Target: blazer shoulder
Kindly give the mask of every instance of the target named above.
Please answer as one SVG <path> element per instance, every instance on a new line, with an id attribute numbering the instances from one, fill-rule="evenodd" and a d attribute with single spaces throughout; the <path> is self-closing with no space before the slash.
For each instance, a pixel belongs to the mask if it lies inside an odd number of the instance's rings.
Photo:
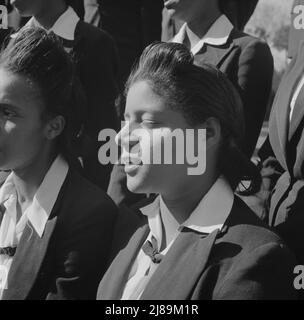
<path id="1" fill-rule="evenodd" d="M 223 236 L 223 240 L 227 240 L 231 242 L 239 245 L 245 251 L 249 251 L 253 250 L 258 247 L 270 243 L 274 243 L 280 245 L 285 243 L 277 233 L 273 230 L 252 211 L 244 202 L 244 201 L 237 196 L 235 196 L 233 207 L 229 216 L 225 224 L 224 230 L 226 230 Z"/>
<path id="2" fill-rule="evenodd" d="M 77 217 L 80 219 L 94 218 L 104 220 L 107 216 L 114 220 L 117 218 L 118 210 L 115 204 L 109 196 L 101 189 L 89 181 L 74 169 L 70 169 L 63 187 L 59 195 L 58 199 L 64 211 L 64 216 L 74 219 Z"/>
<path id="3" fill-rule="evenodd" d="M 242 48 L 243 49 L 249 46 L 250 47 L 254 47 L 261 48 L 270 52 L 270 49 L 268 44 L 264 41 L 259 38 L 256 37 L 243 32 L 236 29 L 233 29 L 231 33 L 231 41 L 237 46 Z"/>
<path id="4" fill-rule="evenodd" d="M 216 266 L 220 266 L 218 273 L 218 280 L 213 293 L 214 299 L 270 299 L 295 298 L 295 293 L 292 287 L 293 268 L 296 263 L 294 255 L 279 236 L 270 229 L 264 222 L 260 220 L 250 208 L 239 198 L 235 196 L 235 202 L 227 223 L 227 230 L 223 237 L 217 240 L 212 256 L 210 268 L 215 270 Z"/>
<path id="5" fill-rule="evenodd" d="M 80 37 L 84 37 L 86 40 L 88 42 L 98 46 L 99 45 L 105 46 L 106 45 L 111 46 L 115 46 L 114 41 L 114 40 L 108 33 L 101 29 L 83 21 L 79 21 L 76 27 L 75 36 L 76 38 Z"/>

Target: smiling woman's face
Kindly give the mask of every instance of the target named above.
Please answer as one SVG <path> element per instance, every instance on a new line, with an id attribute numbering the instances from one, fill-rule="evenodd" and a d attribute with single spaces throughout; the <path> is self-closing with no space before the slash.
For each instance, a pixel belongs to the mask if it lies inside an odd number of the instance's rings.
<path id="1" fill-rule="evenodd" d="M 38 157 L 47 140 L 44 133 L 45 124 L 42 120 L 42 113 L 44 106 L 33 83 L 29 82 L 24 76 L 17 75 L 0 68 L 0 170 L 14 170 L 26 168 Z"/>
<path id="2" fill-rule="evenodd" d="M 152 163 L 152 155 L 159 151 L 164 152 L 163 146 L 166 139 L 170 137 L 171 132 L 176 129 L 184 130 L 190 127 L 181 112 L 173 110 L 169 107 L 165 100 L 155 94 L 148 83 L 143 80 L 132 85 L 128 92 L 126 104 L 125 117 L 126 123 L 119 133 L 116 138 L 117 142 L 122 146 L 122 160 L 125 164 L 125 171 L 127 175 L 127 186 L 130 191 L 138 193 L 157 193 L 164 194 L 172 190 L 190 177 L 187 178 L 188 163 L 176 164 L 176 148 L 178 146 L 173 139 L 173 147 L 165 150 L 172 153 L 172 164 L 163 164 L 164 153 L 161 154 L 159 164 Z M 143 164 L 133 165 L 128 159 L 137 160 L 148 159 L 149 163 L 145 160 Z M 184 159 L 184 151 L 181 151 Z"/>

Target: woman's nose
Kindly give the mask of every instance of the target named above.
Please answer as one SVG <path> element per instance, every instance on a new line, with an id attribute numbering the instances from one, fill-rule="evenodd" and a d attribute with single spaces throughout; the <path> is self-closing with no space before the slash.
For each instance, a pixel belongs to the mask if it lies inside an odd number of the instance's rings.
<path id="1" fill-rule="evenodd" d="M 122 128 L 118 133 L 115 138 L 115 140 L 116 144 L 126 149 L 130 148 L 137 143 L 138 143 L 139 139 L 139 138 L 131 132 L 133 131 L 130 125 L 130 122 L 126 122 Z"/>

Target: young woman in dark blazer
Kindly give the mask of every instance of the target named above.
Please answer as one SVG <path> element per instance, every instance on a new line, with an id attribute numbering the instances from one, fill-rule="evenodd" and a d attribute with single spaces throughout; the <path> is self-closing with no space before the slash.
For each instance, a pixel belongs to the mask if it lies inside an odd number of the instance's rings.
<path id="1" fill-rule="evenodd" d="M 96 295 L 98 283 L 106 269 L 116 216 L 116 206 L 105 193 L 77 173 L 77 146 L 79 142 L 84 98 L 71 61 L 55 35 L 38 28 L 27 28 L 19 32 L 0 56 L 0 169 L 12 171 L 0 189 L 1 214 L 0 219 L 0 264 L 6 289 L 1 291 L 1 298 L 6 300 L 23 299 L 93 299 Z"/>
<path id="2" fill-rule="evenodd" d="M 101 130 L 107 128 L 118 129 L 118 120 L 115 107 L 115 100 L 118 93 L 118 58 L 116 49 L 113 39 L 105 32 L 91 25 L 80 20 L 77 14 L 68 4 L 72 4 L 76 1 L 62 0 L 43 1 L 37 0 L 30 1 L 24 0 L 13 0 L 12 2 L 18 13 L 23 17 L 32 17 L 29 21 L 23 28 L 38 26 L 55 33 L 61 40 L 66 51 L 70 53 L 73 58 L 78 76 L 84 89 L 87 101 L 87 106 L 82 119 L 85 133 L 87 137 L 86 150 L 82 156 L 83 170 L 84 175 L 91 181 L 106 190 L 108 185 L 112 165 L 101 165 L 98 159 L 98 151 L 102 143 L 98 141 L 98 135 Z"/>
<path id="3" fill-rule="evenodd" d="M 206 65 L 197 66 L 193 62 L 193 57 L 186 47 L 180 44 L 153 44 L 146 49 L 128 81 L 126 91 L 125 125 L 117 136 L 117 141 L 122 147 L 122 158 L 127 176 L 127 187 L 133 192 L 152 193 L 159 194 L 153 203 L 140 209 L 142 214 L 132 236 L 113 261 L 100 284 L 98 292 L 98 299 L 274 299 L 291 299 L 295 297 L 293 289 L 293 269 L 294 257 L 281 239 L 264 225 L 233 191 L 242 179 L 250 179 L 256 183 L 260 178 L 255 168 L 239 149 L 238 144 L 243 134 L 242 105 L 239 96 L 225 75 L 212 66 Z M 185 150 L 192 147 L 196 155 L 201 147 L 206 151 L 205 171 L 189 174 L 188 170 L 192 165 Z M 181 130 L 186 136 L 167 150 L 164 143 L 175 129 Z M 164 160 L 164 155 L 154 154 L 155 150 L 172 153 L 173 164 L 153 164 L 152 155 Z M 199 129 L 206 130 L 205 148 L 203 139 L 199 137 Z M 186 129 L 193 129 L 194 139 L 188 139 Z M 184 154 L 184 162 L 175 158 Z M 186 139 L 184 149 L 179 149 Z"/>

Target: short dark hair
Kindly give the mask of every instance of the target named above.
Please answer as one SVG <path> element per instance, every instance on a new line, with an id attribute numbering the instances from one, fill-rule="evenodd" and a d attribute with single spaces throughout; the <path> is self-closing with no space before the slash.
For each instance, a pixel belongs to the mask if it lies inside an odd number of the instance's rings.
<path id="1" fill-rule="evenodd" d="M 85 105 L 85 96 L 81 85 L 75 73 L 74 65 L 69 56 L 65 51 L 60 41 L 54 33 L 47 33 L 43 28 L 24 28 L 19 31 L 17 35 L 1 53 L 0 58 L 0 67 L 15 74 L 20 74 L 33 82 L 36 86 L 45 106 L 45 110 L 42 110 L 43 117 L 61 115 L 65 118 L 66 124 L 64 131 L 58 138 L 58 142 L 59 152 L 63 154 L 67 160 L 73 159 L 78 156 L 79 134 L 82 127 L 82 119 L 83 109 Z"/>
<path id="2" fill-rule="evenodd" d="M 207 64 L 200 66 L 194 65 L 194 58 L 190 51 L 182 44 L 172 43 L 154 43 L 146 48 L 141 56 L 137 65 L 133 70 L 126 84 L 126 93 L 133 84 L 139 81 L 147 81 L 155 93 L 159 96 L 165 99 L 170 107 L 181 112 L 190 125 L 194 126 L 202 123 L 212 116 L 220 122 L 222 133 L 222 144 L 221 151 L 222 155 L 219 158 L 219 169 L 221 173 L 225 175 L 233 188 L 236 188 L 239 182 L 244 179 L 254 181 L 258 184 L 260 183 L 260 175 L 255 165 L 240 151 L 239 146 L 244 135 L 244 125 L 243 108 L 240 96 L 237 91 L 227 77 L 215 67 Z"/>

